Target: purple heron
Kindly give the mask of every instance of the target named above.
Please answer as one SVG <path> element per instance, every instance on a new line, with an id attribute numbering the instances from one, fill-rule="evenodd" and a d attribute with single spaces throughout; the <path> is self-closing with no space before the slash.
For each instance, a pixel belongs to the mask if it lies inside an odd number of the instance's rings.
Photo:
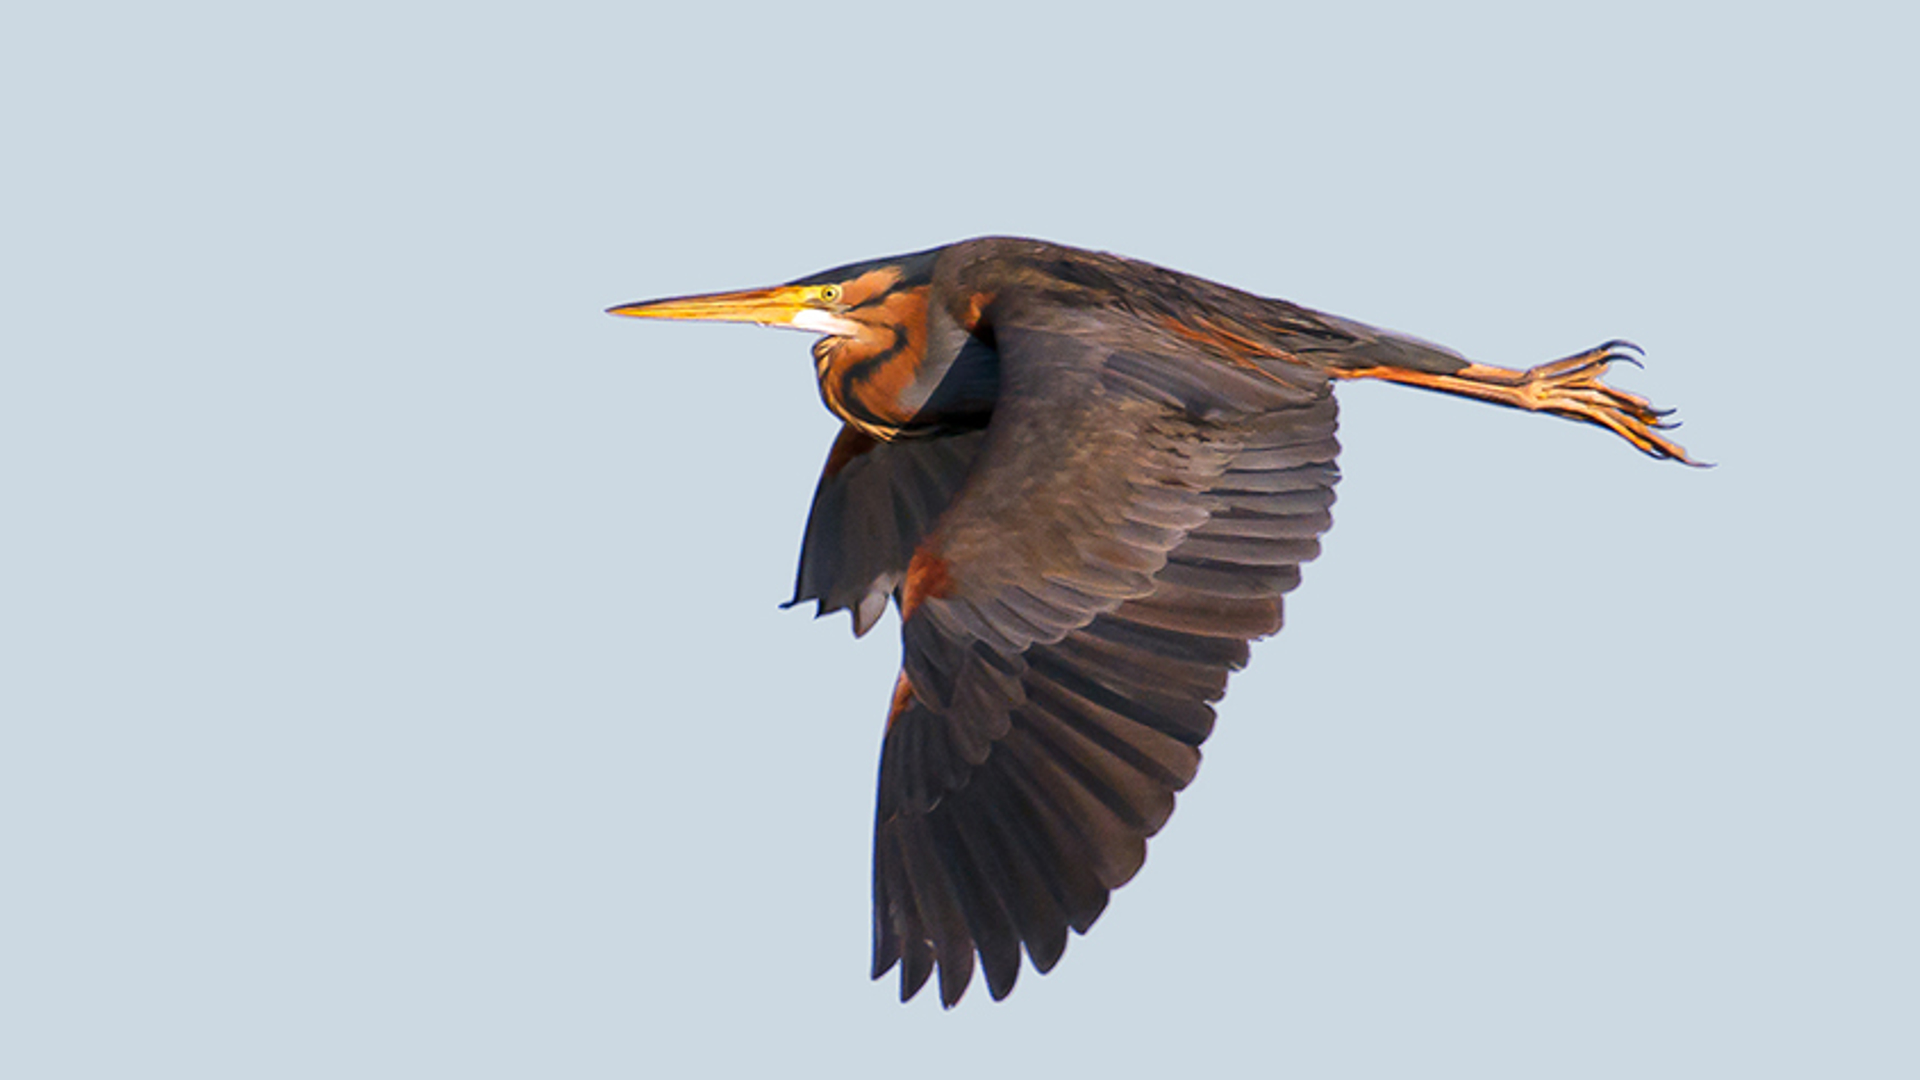
<path id="1" fill-rule="evenodd" d="M 904 645 L 881 752 L 873 865 L 873 978 L 900 966 L 902 1001 L 912 997 L 937 969 L 942 1004 L 956 1003 L 978 964 L 996 1001 L 1015 986 L 1022 949 L 1042 974 L 1059 962 L 1070 928 L 1083 935 L 1144 861 L 1145 847 L 1195 773 L 1229 675 L 1247 662 L 1250 642 L 1280 629 L 1283 600 L 1329 527 L 1337 473 L 1335 381 L 1381 379 L 1603 426 L 1649 456 L 1695 464 L 1663 434 L 1665 413 L 1601 381 L 1610 363 L 1634 359 L 1621 340 L 1523 371 L 1482 365 L 1432 344 L 1129 259 L 1027 239 L 985 238 L 824 271 L 781 286 L 618 305 L 614 315 L 747 322 L 817 333 L 812 355 L 824 405 L 844 422 L 822 471 L 807 523 L 792 604 L 815 600 L 817 615 L 846 609 L 860 636 L 894 603 Z"/>

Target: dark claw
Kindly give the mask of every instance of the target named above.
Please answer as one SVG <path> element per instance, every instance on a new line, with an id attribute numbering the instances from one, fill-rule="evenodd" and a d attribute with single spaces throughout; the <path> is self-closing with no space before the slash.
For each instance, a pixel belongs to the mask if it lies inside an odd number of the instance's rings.
<path id="1" fill-rule="evenodd" d="M 1609 353 L 1603 358 L 1604 362 L 1625 362 L 1644 370 L 1644 365 L 1639 358 L 1623 351 L 1615 351 Z"/>
<path id="2" fill-rule="evenodd" d="M 1598 350 L 1605 351 L 1627 350 L 1641 355 L 1645 355 L 1645 350 L 1631 341 L 1623 339 L 1612 339 L 1598 346 Z"/>

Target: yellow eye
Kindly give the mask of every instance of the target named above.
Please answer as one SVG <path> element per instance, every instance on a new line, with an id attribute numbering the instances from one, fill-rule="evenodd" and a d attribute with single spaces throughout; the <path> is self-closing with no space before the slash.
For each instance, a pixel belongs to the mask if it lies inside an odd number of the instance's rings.
<path id="1" fill-rule="evenodd" d="M 842 289 L 837 285 L 827 285 L 822 287 L 819 294 L 822 301 L 829 303 L 836 303 L 840 300 L 842 293 Z"/>

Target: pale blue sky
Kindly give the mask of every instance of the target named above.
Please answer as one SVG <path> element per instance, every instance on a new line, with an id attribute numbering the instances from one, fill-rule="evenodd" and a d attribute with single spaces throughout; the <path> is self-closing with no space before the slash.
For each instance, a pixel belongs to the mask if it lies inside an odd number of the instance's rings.
<path id="1" fill-rule="evenodd" d="M 1920 1075 L 1914 569 L 1916 24 L 1901 5 L 1601 5 L 1575 14 L 1534 6 L 1174 6 L 1089 20 L 1036 4 L 994 6 L 312 5 L 39 5 L 0 19 L 0 868 L 0 1076 L 241 1078 L 768 1076 L 1887 1077 Z M 1618 381 L 1679 410 L 1706 472 L 1650 462 L 1597 430 L 1380 385 L 1342 388 L 1343 483 L 1325 553 L 1226 700 L 1198 782 L 1092 934 L 997 1007 L 978 986 L 953 1013 L 868 981 L 868 850 L 877 746 L 898 652 L 893 620 L 856 644 L 843 624 L 782 611 L 813 480 L 835 425 L 819 406 L 801 335 L 616 321 L 602 307 L 651 295 L 751 285 L 991 231 L 1119 251 L 1446 343 L 1481 361 L 1520 367 L 1624 335 L 1649 355 Z"/>

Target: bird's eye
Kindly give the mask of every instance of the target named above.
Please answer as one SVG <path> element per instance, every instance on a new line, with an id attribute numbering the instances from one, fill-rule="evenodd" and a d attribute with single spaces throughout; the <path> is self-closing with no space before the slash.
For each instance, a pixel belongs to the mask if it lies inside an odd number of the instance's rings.
<path id="1" fill-rule="evenodd" d="M 840 300 L 842 293 L 841 288 L 837 285 L 826 285 L 821 288 L 820 293 L 820 297 L 824 302 L 831 303 L 836 303 Z"/>

